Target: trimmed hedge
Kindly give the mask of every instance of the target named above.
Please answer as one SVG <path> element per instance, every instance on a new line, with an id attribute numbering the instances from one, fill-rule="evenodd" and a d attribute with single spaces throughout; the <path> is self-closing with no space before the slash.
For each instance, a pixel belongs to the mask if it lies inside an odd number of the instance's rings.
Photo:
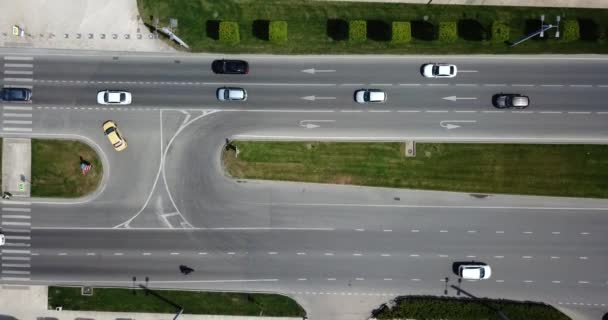
<path id="1" fill-rule="evenodd" d="M 231 43 L 235 44 L 240 42 L 239 26 L 237 22 L 231 21 L 221 21 L 219 25 L 219 41 L 226 43 Z"/>
<path id="2" fill-rule="evenodd" d="M 380 308 L 373 311 L 372 316 L 378 319 L 415 319 L 420 320 L 443 319 L 500 319 L 496 312 L 488 307 L 488 305 L 500 310 L 512 320 L 569 320 L 571 319 L 553 307 L 545 304 L 533 302 L 522 302 L 506 300 L 483 299 L 473 300 L 465 298 L 442 297 L 426 296 L 404 296 L 406 297 L 396 297 L 394 306 L 390 307 L 384 305 Z"/>
<path id="3" fill-rule="evenodd" d="M 351 20 L 353 21 L 349 21 L 349 40 L 355 42 L 362 42 L 366 40 L 367 38 L 367 22 L 364 20 Z"/>
<path id="4" fill-rule="evenodd" d="M 410 42 L 412 38 L 411 33 L 411 23 L 402 21 L 396 21 L 392 23 L 392 32 L 391 41 L 394 43 L 406 43 Z"/>
<path id="5" fill-rule="evenodd" d="M 457 40 L 458 37 L 457 24 L 456 22 L 449 21 L 451 22 L 441 22 L 439 23 L 439 27 L 438 40 L 442 41 L 451 42 Z"/>
<path id="6" fill-rule="evenodd" d="M 504 42 L 509 40 L 510 36 L 510 29 L 508 25 L 504 23 L 500 22 L 493 22 L 491 29 L 491 41 L 494 42 Z"/>
<path id="7" fill-rule="evenodd" d="M 580 38 L 580 26 L 578 20 L 574 20 L 570 19 L 569 20 L 565 20 L 562 25 L 562 31 L 561 40 L 566 41 L 570 41 L 579 40 Z"/>
<path id="8" fill-rule="evenodd" d="M 271 21 L 269 25 L 269 40 L 275 42 L 286 42 L 288 39 L 288 23 L 285 21 Z"/>

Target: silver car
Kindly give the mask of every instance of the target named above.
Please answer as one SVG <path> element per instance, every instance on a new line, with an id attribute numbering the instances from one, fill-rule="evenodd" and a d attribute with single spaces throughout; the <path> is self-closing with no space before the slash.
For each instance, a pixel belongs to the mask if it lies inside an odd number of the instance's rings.
<path id="1" fill-rule="evenodd" d="M 242 88 L 230 87 L 223 87 L 217 89 L 217 99 L 220 101 L 246 101 L 247 99 L 247 92 L 246 90 Z"/>

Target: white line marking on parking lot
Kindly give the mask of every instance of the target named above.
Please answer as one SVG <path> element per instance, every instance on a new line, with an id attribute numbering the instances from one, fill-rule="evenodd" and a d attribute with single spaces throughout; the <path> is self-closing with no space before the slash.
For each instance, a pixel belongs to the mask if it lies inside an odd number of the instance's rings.
<path id="1" fill-rule="evenodd" d="M 565 85 L 560 84 L 542 84 L 539 86 L 544 87 L 561 87 Z"/>
<path id="2" fill-rule="evenodd" d="M 418 83 L 400 83 L 399 86 L 419 86 L 422 84 Z"/>
<path id="3" fill-rule="evenodd" d="M 563 112 L 557 111 L 542 111 L 538 113 L 542 114 L 560 114 Z"/>
<path id="4" fill-rule="evenodd" d="M 33 73 L 33 71 L 25 70 L 5 70 L 4 73 L 5 74 L 26 75 L 32 75 Z"/>
<path id="5" fill-rule="evenodd" d="M 505 257 L 501 255 L 500 255 L 498 256 L 494 256 L 494 258 L 501 259 Z"/>

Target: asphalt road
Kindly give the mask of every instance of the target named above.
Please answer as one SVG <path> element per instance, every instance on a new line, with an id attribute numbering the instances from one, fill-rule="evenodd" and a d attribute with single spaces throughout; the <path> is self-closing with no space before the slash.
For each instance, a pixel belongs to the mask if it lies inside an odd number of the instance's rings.
<path id="1" fill-rule="evenodd" d="M 418 72 L 421 62 L 447 61 L 447 57 L 249 57 L 251 73 L 245 76 L 221 76 L 210 73 L 211 56 L 115 55 L 119 57 L 3 49 L 2 54 L 31 57 L 34 98 L 31 108 L 31 131 L 20 131 L 5 123 L 2 136 L 74 137 L 84 139 L 98 149 L 105 159 L 107 179 L 99 193 L 77 201 L 31 200 L 31 239 L 11 237 L 3 251 L 2 281 L 12 283 L 18 274 L 6 272 L 26 270 L 32 283 L 130 284 L 148 277 L 155 286 L 274 291 L 312 297 L 340 294 L 371 297 L 405 294 L 443 294 L 446 284 L 459 284 L 451 266 L 457 261 L 484 261 L 495 269 L 491 280 L 461 283 L 463 287 L 480 296 L 538 300 L 561 306 L 584 306 L 591 311 L 605 309 L 608 299 L 606 232 L 608 228 L 608 201 L 601 200 L 450 193 L 257 181 L 236 181 L 223 175 L 219 154 L 226 138 L 255 139 L 316 139 L 404 141 L 478 141 L 563 143 L 568 142 L 606 143 L 608 135 L 608 111 L 603 103 L 608 95 L 608 61 L 603 57 L 448 57 L 462 70 L 457 78 L 449 80 L 423 79 Z M 533 105 L 523 111 L 496 110 L 488 104 L 492 94 L 503 91 L 529 94 Z M 132 90 L 134 103 L 127 107 L 103 107 L 95 104 L 95 92 L 108 88 Z M 100 130 L 102 121 L 115 119 L 129 141 L 128 151 L 115 153 Z M 386 88 L 389 99 L 385 105 L 359 106 L 351 100 L 354 90 L 363 87 Z M 214 97 L 214 90 L 224 85 L 245 87 L 251 99 L 243 103 L 220 104 Z M 5 261 L 9 251 L 29 246 L 32 256 L 28 267 Z M 192 265 L 197 271 L 187 278 L 178 273 L 178 264 Z M 5 229 L 12 213 L 4 209 L 16 206 L 4 202 L 2 223 Z M 16 104 L 3 105 L 3 119 L 15 112 Z M 4 84 L 19 83 L 5 73 Z M 452 96 L 469 99 L 452 101 L 443 98 Z M 301 72 L 315 67 L 315 73 Z M 301 98 L 315 95 L 314 101 Z"/>

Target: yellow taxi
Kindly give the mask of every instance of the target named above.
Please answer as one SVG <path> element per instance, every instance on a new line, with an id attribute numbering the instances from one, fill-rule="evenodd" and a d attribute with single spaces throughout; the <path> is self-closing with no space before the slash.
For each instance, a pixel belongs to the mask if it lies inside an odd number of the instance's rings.
<path id="1" fill-rule="evenodd" d="M 103 123 L 103 127 L 104 135 L 106 135 L 116 151 L 121 151 L 127 149 L 127 141 L 122 136 L 116 124 L 113 121 L 109 120 Z"/>

